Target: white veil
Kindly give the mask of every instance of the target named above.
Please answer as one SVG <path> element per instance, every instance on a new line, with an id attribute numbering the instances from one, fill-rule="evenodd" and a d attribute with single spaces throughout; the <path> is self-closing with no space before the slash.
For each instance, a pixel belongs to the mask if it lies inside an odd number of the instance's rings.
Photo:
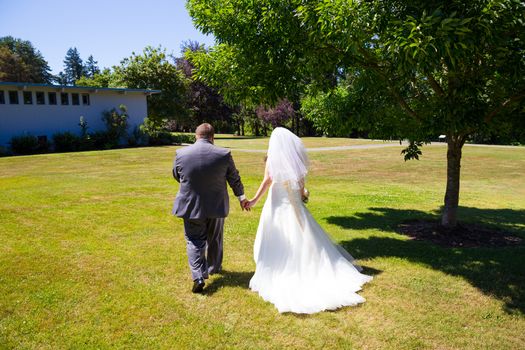
<path id="1" fill-rule="evenodd" d="M 305 148 L 300 138 L 287 129 L 280 127 L 276 127 L 273 131 L 270 138 L 267 159 L 267 165 L 269 174 L 273 182 L 280 183 L 288 183 L 294 189 L 299 189 L 304 183 L 304 179 L 308 171 L 308 167 L 309 163 Z"/>

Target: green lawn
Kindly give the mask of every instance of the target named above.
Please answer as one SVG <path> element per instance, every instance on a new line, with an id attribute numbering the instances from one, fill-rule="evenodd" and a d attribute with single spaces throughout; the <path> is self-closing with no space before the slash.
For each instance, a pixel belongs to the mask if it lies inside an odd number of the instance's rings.
<path id="1" fill-rule="evenodd" d="M 411 240 L 394 232 L 396 225 L 406 219 L 434 217 L 441 204 L 445 185 L 445 147 L 427 145 L 420 161 L 403 162 L 399 147 L 310 153 L 311 169 L 307 185 L 311 193 L 308 209 L 334 239 L 346 247 L 375 279 L 360 292 L 368 301 L 362 305 L 308 316 L 282 315 L 246 287 L 254 270 L 252 247 L 261 206 L 246 214 L 235 204 L 225 226 L 225 273 L 209 280 L 206 295 L 192 295 L 181 221 L 169 214 L 177 186 L 171 175 L 171 166 L 176 146 L 0 158 L 0 349 L 95 349 L 117 348 L 144 349 L 255 348 L 360 349 L 525 349 L 525 247 L 451 249 Z M 494 226 L 525 236 L 525 148 L 465 147 L 463 155 L 460 219 Z M 231 147 L 248 195 L 255 193 L 262 176 L 264 154 L 241 152 L 243 148 L 263 149 L 268 139 L 222 139 L 217 143 Z M 367 140 L 305 139 L 309 147 L 370 143 Z"/>
<path id="2" fill-rule="evenodd" d="M 266 150 L 268 146 L 268 142 L 269 138 L 265 137 L 249 137 L 251 136 L 242 137 L 224 134 L 216 136 L 215 144 L 222 147 L 227 147 L 233 149 L 243 149 L 262 150 Z M 363 145 L 374 144 L 395 143 L 399 143 L 399 141 L 387 141 L 363 139 L 339 138 L 330 138 L 308 137 L 304 137 L 303 141 L 306 147 L 325 147 L 342 146 Z"/>

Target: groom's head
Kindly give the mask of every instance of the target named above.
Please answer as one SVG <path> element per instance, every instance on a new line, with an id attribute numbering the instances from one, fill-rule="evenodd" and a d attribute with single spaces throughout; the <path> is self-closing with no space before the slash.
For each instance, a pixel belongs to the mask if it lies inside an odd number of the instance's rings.
<path id="1" fill-rule="evenodd" d="M 197 140 L 198 139 L 205 139 L 211 141 L 213 144 L 214 138 L 214 130 L 212 126 L 208 123 L 204 123 L 200 125 L 199 125 L 195 131 Z"/>

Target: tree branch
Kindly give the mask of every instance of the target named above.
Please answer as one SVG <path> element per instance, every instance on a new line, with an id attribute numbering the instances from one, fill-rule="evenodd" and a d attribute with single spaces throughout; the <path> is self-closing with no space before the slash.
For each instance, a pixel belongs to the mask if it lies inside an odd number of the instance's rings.
<path id="1" fill-rule="evenodd" d="M 522 91 L 517 94 L 510 97 L 498 106 L 495 109 L 485 116 L 484 120 L 486 123 L 490 123 L 493 118 L 500 112 L 512 103 L 517 102 L 525 98 L 525 91 Z"/>
<path id="2" fill-rule="evenodd" d="M 434 91 L 438 96 L 443 97 L 445 94 L 443 89 L 431 74 L 430 74 L 426 76 L 428 77 L 427 78 L 430 84 L 430 85 Z"/>
<path id="3" fill-rule="evenodd" d="M 382 70 L 378 63 L 376 59 L 371 56 L 365 49 L 359 46 L 359 52 L 365 57 L 365 62 L 369 62 L 371 64 L 367 67 L 371 68 L 381 76 L 388 86 L 389 90 L 398 103 L 401 107 L 401 108 L 405 110 L 408 115 L 421 122 L 421 119 L 417 113 L 410 107 L 405 99 L 401 95 Z"/>
<path id="4" fill-rule="evenodd" d="M 406 101 L 399 93 L 395 87 L 388 81 L 387 80 L 388 87 L 389 85 L 390 91 L 394 97 L 403 109 L 412 117 L 419 121 L 421 120 L 418 114 L 410 107 Z"/>

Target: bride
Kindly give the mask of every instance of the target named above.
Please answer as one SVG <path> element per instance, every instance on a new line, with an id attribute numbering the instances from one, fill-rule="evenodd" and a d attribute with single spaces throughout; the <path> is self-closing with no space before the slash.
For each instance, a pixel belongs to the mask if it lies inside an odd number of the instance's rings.
<path id="1" fill-rule="evenodd" d="M 277 127 L 272 133 L 270 138 L 264 178 L 254 198 L 245 205 L 249 208 L 253 207 L 269 189 L 268 197 L 263 207 L 254 245 L 254 257 L 256 264 L 256 271 L 250 282 L 250 289 L 257 292 L 265 300 L 274 304 L 279 312 L 305 313 L 309 314 L 365 302 L 364 298 L 357 294 L 363 284 L 369 281 L 373 278 L 360 273 L 361 268 L 353 263 L 353 258 L 341 246 L 335 245 L 315 220 L 303 203 L 307 198 L 307 192 L 304 187 L 308 164 L 308 160 L 305 148 L 300 138 L 285 128 Z"/>

